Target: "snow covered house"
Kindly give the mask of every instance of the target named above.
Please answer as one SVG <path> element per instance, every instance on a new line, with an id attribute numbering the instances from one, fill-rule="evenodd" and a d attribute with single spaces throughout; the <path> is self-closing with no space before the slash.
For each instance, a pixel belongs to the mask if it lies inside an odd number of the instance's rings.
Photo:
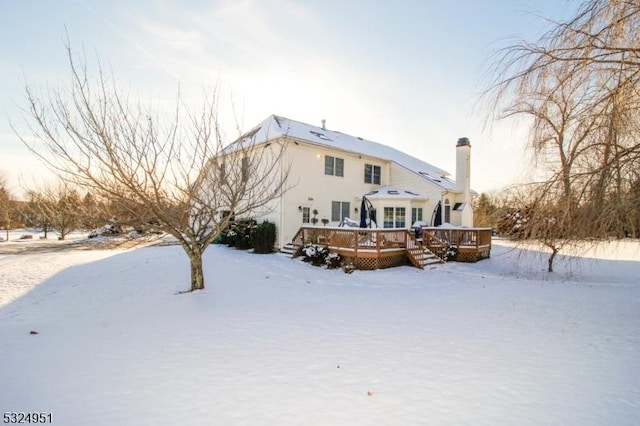
<path id="1" fill-rule="evenodd" d="M 410 229 L 415 222 L 431 227 L 443 223 L 469 227 L 473 226 L 472 198 L 475 194 L 470 188 L 470 144 L 468 138 L 459 138 L 456 147 L 457 159 L 455 180 L 444 170 L 389 146 L 324 128 L 303 123 L 275 115 L 271 115 L 240 138 L 238 142 L 251 138 L 254 147 L 276 143 L 284 147 L 281 166 L 288 170 L 287 189 L 253 217 L 259 220 L 269 220 L 277 225 L 277 244 L 280 248 L 291 242 L 301 226 L 334 227 L 349 221 L 359 223 L 363 198 L 365 198 L 379 228 L 391 228 Z"/>

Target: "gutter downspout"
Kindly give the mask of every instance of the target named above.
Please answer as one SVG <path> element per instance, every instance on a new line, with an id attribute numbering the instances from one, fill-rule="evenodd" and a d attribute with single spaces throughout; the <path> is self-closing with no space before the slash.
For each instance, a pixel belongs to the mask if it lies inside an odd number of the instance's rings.
<path id="1" fill-rule="evenodd" d="M 441 206 L 441 210 L 440 214 L 441 224 L 443 224 L 445 223 L 444 218 L 445 204 L 445 200 L 446 196 L 451 192 L 447 190 L 446 190 L 441 193 L 441 201 L 440 199 Z"/>
<path id="2" fill-rule="evenodd" d="M 285 198 L 284 188 L 282 188 L 280 195 L 280 226 L 278 239 L 279 241 L 279 249 L 282 249 L 284 246 L 285 212 L 284 214 L 284 196 Z M 286 146 L 287 142 L 286 139 L 282 142 L 285 144 L 283 154 L 280 158 L 280 176 L 279 183 L 283 184 L 282 180 L 284 175 L 283 167 L 284 159 L 284 154 L 286 151 Z"/>

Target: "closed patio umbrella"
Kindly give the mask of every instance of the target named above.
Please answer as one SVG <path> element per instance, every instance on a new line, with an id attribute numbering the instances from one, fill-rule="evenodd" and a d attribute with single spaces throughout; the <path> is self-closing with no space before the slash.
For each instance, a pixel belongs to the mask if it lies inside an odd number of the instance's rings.
<path id="1" fill-rule="evenodd" d="M 440 200 L 434 210 L 433 215 L 432 222 L 434 227 L 436 227 L 442 225 L 442 210 L 441 203 Z"/>
<path id="2" fill-rule="evenodd" d="M 367 216 L 366 199 L 363 195 L 360 210 L 360 228 L 366 228 L 367 226 L 367 221 L 366 223 Z"/>

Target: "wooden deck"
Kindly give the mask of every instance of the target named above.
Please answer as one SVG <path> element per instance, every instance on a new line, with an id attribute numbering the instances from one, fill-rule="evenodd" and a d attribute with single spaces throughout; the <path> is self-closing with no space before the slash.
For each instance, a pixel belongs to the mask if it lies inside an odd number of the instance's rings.
<path id="1" fill-rule="evenodd" d="M 330 251 L 338 254 L 348 261 L 353 263 L 357 269 L 379 269 L 406 264 L 407 261 L 420 268 L 424 267 L 418 256 L 418 251 L 425 250 L 409 231 L 402 229 L 371 229 L 304 226 L 300 228 L 292 242 L 297 249 L 309 243 L 319 244 L 327 246 Z"/>
<path id="2" fill-rule="evenodd" d="M 330 251 L 338 254 L 359 269 L 381 269 L 410 263 L 419 268 L 425 268 L 425 258 L 432 254 L 438 257 L 441 261 L 452 260 L 464 262 L 474 262 L 490 257 L 491 241 L 491 228 L 422 228 L 422 240 L 415 239 L 412 232 L 405 229 L 380 229 L 302 226 L 291 242 L 297 251 L 307 243 L 326 245 Z M 448 255 L 453 247 L 456 256 Z"/>
<path id="3" fill-rule="evenodd" d="M 431 227 L 422 227 L 423 243 L 429 250 L 443 259 L 447 259 L 447 251 L 453 248 L 456 253 L 452 260 L 463 262 L 476 262 L 490 257 L 492 232 L 491 228 L 453 228 Z"/>

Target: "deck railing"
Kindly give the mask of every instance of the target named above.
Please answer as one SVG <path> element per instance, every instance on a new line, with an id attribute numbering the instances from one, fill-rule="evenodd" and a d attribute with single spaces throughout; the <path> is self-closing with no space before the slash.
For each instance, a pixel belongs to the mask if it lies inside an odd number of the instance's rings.
<path id="1" fill-rule="evenodd" d="M 406 229 L 380 229 L 358 228 L 326 227 L 302 226 L 293 239 L 293 243 L 296 247 L 300 247 L 308 243 L 320 244 L 337 248 L 354 250 L 355 252 L 364 250 L 369 251 L 380 251 L 392 249 L 402 249 L 411 248 L 415 243 L 415 241 Z"/>
<path id="2" fill-rule="evenodd" d="M 491 246 L 492 228 L 453 228 L 431 227 L 423 227 L 422 232 L 424 244 L 431 251 L 440 255 L 443 249 L 446 251 L 449 247 L 455 248 L 461 261 L 476 261 L 490 256 Z"/>
<path id="3" fill-rule="evenodd" d="M 421 243 L 415 239 L 411 232 L 405 229 L 378 229 L 356 228 L 302 226 L 294 237 L 292 243 L 297 249 L 309 243 L 325 245 L 342 255 L 355 258 L 362 257 L 378 257 L 392 256 L 404 253 L 408 255 L 412 249 L 421 248 Z M 425 227 L 422 230 L 422 245 L 443 260 L 455 260 L 467 262 L 473 262 L 489 257 L 491 246 L 491 228 L 457 228 Z M 448 253 L 451 248 L 455 248 L 456 255 L 452 258 Z"/>

